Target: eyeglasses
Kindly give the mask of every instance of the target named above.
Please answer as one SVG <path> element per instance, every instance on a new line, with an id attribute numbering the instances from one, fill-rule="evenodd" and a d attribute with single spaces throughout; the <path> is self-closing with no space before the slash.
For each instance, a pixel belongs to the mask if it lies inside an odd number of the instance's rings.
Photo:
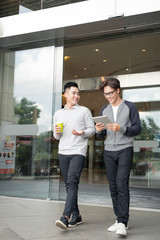
<path id="1" fill-rule="evenodd" d="M 105 97 L 110 96 L 114 95 L 112 94 L 117 90 L 115 89 L 114 91 L 106 93 L 103 93 L 103 94 Z"/>

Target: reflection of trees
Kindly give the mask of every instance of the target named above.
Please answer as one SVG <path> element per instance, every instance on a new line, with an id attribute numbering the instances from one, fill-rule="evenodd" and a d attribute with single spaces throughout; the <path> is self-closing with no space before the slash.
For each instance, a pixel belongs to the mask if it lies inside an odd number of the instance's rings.
<path id="1" fill-rule="evenodd" d="M 17 136 L 17 142 L 18 144 L 16 150 L 16 173 L 22 175 L 27 176 L 32 175 L 32 167 L 33 151 L 33 147 L 35 144 L 35 137 L 33 136 Z M 14 110 L 17 117 L 18 115 L 18 123 L 21 124 L 36 124 L 37 120 L 40 116 L 40 109 L 38 109 L 34 102 L 28 100 L 24 97 L 25 98 L 22 98 L 20 102 L 15 101 L 15 108 Z"/>
<path id="2" fill-rule="evenodd" d="M 43 152 L 43 151 L 41 152 L 37 152 L 35 158 L 34 157 L 35 167 L 35 175 L 39 175 L 43 174 L 44 175 L 48 175 L 49 173 L 49 166 L 50 154 L 47 152 Z"/>
<path id="3" fill-rule="evenodd" d="M 15 113 L 19 118 L 19 119 L 18 123 L 21 124 L 30 124 L 34 123 L 34 114 L 36 110 L 36 119 L 40 117 L 40 114 L 41 110 L 36 107 L 38 106 L 35 106 L 35 102 L 30 101 L 28 100 L 24 97 L 25 98 L 22 98 L 20 102 L 17 102 L 16 100 Z"/>
<path id="4" fill-rule="evenodd" d="M 45 132 L 40 134 L 40 135 L 33 139 L 33 137 L 27 136 L 17 137 L 16 159 L 16 173 L 25 176 L 29 176 L 33 174 L 38 175 L 48 175 L 50 170 L 50 160 L 52 157 L 54 150 L 53 152 L 53 147 L 55 148 L 52 135 L 54 135 L 53 134 L 50 130 L 49 132 Z M 33 140 L 34 142 L 35 154 L 33 157 L 33 149 L 32 151 L 33 146 Z M 34 172 L 32 172 L 32 165 L 34 165 Z"/>
<path id="5" fill-rule="evenodd" d="M 143 119 L 141 120 L 141 124 L 142 128 L 141 133 L 140 135 L 135 137 L 136 140 L 154 140 L 155 138 L 155 134 L 158 134 L 160 131 L 160 127 L 156 125 L 156 122 L 155 124 L 154 119 L 148 116 L 147 118 L 146 116 L 147 120 L 147 121 Z"/>
<path id="6" fill-rule="evenodd" d="M 34 158 L 35 168 L 35 175 L 48 175 L 50 171 L 50 162 L 53 157 L 55 148 L 53 136 L 52 138 L 52 134 L 53 135 L 52 131 L 48 131 L 50 132 L 41 133 L 38 137 L 37 135 L 36 144 L 36 154 Z M 57 147 L 57 144 L 56 145 Z"/>
<path id="7" fill-rule="evenodd" d="M 159 154 L 158 152 L 156 153 L 153 152 L 151 147 L 145 148 L 146 147 L 142 148 L 142 146 L 139 151 L 134 153 L 133 166 L 133 173 L 136 175 L 145 175 L 146 173 L 147 172 L 152 171 L 156 169 L 157 171 L 159 168 L 159 162 L 156 161 L 152 162 L 151 159 L 153 158 L 157 159 L 159 158 Z M 135 140 L 150 140 L 148 141 L 155 140 L 156 133 L 158 136 L 160 132 L 160 127 L 155 124 L 154 119 L 148 116 L 145 121 L 143 118 L 141 121 L 142 130 L 140 135 L 135 137 Z"/>
<path id="8" fill-rule="evenodd" d="M 22 142 L 21 142 L 17 145 L 16 152 L 16 173 L 21 175 L 27 176 L 31 175 L 31 163 L 32 151 L 32 147 L 30 143 L 26 144 L 22 141 Z"/>

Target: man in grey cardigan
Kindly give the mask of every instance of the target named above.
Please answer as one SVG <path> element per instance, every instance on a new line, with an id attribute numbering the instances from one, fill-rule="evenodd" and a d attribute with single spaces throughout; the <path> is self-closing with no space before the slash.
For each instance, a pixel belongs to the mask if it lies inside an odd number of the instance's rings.
<path id="1" fill-rule="evenodd" d="M 95 134 L 95 129 L 91 113 L 88 108 L 78 105 L 80 98 L 80 94 L 79 89 L 77 83 L 73 82 L 67 82 L 64 87 L 64 95 L 66 99 L 66 104 L 63 109 L 57 111 L 54 116 L 54 137 L 59 141 L 59 145 L 58 154 L 61 172 L 65 183 L 67 194 L 65 206 L 63 213 L 60 219 L 56 221 L 56 226 L 65 229 L 76 226 L 82 222 L 82 218 L 79 211 L 77 198 L 78 194 L 78 188 L 81 172 L 83 167 L 88 145 L 88 141 L 89 137 Z M 61 131 L 61 127 L 56 123 L 63 123 L 63 132 Z"/>
<path id="2" fill-rule="evenodd" d="M 118 79 L 114 78 L 108 78 L 101 84 L 100 88 L 103 92 L 104 97 L 108 100 L 109 104 L 103 107 L 101 111 L 101 115 L 106 115 L 110 119 L 112 123 L 106 125 L 99 123 L 96 124 L 96 130 L 100 137 L 106 137 L 104 144 L 105 145 L 104 154 L 104 160 L 106 168 L 106 172 L 109 183 L 110 191 L 114 210 L 116 217 L 116 221 L 113 225 L 108 228 L 108 231 L 115 232 L 119 235 L 127 235 L 128 222 L 129 218 L 129 202 L 130 198 L 129 189 L 129 177 L 133 159 L 133 146 L 134 136 L 138 135 L 141 131 L 141 127 L 138 110 L 134 104 L 128 101 L 124 100 L 120 97 L 120 83 Z"/>

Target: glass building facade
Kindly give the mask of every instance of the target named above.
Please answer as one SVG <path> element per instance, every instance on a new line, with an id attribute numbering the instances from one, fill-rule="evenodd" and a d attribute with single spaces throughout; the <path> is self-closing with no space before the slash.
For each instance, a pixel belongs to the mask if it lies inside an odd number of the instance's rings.
<path id="1" fill-rule="evenodd" d="M 105 76 L 115 76 L 120 80 L 122 88 L 122 98 L 134 102 L 139 110 L 142 126 L 142 131 L 140 135 L 135 137 L 133 166 L 130 177 L 130 187 L 139 187 L 160 189 L 160 47 L 159 43 L 160 37 L 159 10 L 143 14 L 126 17 L 122 15 L 109 18 L 105 21 L 77 24 L 62 29 L 60 26 L 55 35 L 53 29 L 43 29 L 41 34 L 35 31 L 27 33 L 5 34 L 5 28 L 3 24 L 6 16 L 20 13 L 12 11 L 12 14 L 5 15 L 5 8 L 11 9 L 15 2 L 20 10 L 20 5 L 32 11 L 43 9 L 58 7 L 67 3 L 68 8 L 73 5 L 79 6 L 88 2 L 95 3 L 95 1 L 48 1 L 8 1 L 8 4 L 1 4 L 6 1 L 1 1 L 0 8 L 4 10 L 4 15 L 1 10 L 2 28 L 0 42 L 0 156 L 0 195 L 10 196 L 60 200 L 64 200 L 64 188 L 58 162 L 58 142 L 53 137 L 53 116 L 55 111 L 61 108 L 66 103 L 63 94 L 63 85 L 68 81 L 78 82 L 81 92 L 80 104 L 88 107 L 94 116 L 98 116 L 101 109 L 107 102 L 98 88 Z M 80 182 L 86 186 L 90 184 L 94 186 L 107 184 L 103 159 L 103 139 L 94 136 L 89 139 L 88 150 Z M 15 16 L 18 22 L 20 16 Z M 132 27 L 131 21 L 135 22 Z"/>

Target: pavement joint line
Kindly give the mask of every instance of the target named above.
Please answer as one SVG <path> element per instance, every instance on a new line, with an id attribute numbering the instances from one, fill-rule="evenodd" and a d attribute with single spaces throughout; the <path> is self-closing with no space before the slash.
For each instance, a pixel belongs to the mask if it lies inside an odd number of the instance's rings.
<path id="1" fill-rule="evenodd" d="M 2 222 L 1 223 L 2 227 L 3 226 L 11 232 L 17 236 L 18 236 L 19 239 L 24 240 L 24 238 L 20 238 L 22 237 L 17 233 L 10 227 L 6 224 Z"/>
<path id="2" fill-rule="evenodd" d="M 21 200 L 36 201 L 44 202 L 55 203 L 63 203 L 64 205 L 65 201 L 51 200 L 40 199 L 24 198 L 15 197 L 5 196 L 0 196 L 0 198 L 13 199 Z M 160 209 L 144 208 L 134 207 L 130 207 L 130 210 L 144 211 L 153 212 L 160 212 Z M 107 205 L 99 204 L 93 204 L 79 203 L 79 205 L 86 206 L 90 206 L 101 207 L 114 208 L 112 207 L 114 206 L 110 205 L 105 204 Z"/>

